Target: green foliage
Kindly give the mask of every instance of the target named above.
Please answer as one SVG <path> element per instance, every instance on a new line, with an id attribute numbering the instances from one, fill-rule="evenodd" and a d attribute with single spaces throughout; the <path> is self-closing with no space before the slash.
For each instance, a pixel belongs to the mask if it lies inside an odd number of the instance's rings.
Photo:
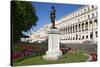
<path id="1" fill-rule="evenodd" d="M 31 54 L 33 55 L 23 56 L 25 57 L 20 57 L 14 60 L 13 61 L 14 64 L 22 61 L 28 58 L 32 57 L 36 57 L 36 54 Z"/>
<path id="2" fill-rule="evenodd" d="M 12 52 L 24 50 L 22 48 L 18 47 L 18 45 L 12 45 Z"/>
<path id="3" fill-rule="evenodd" d="M 17 42 L 22 35 L 22 31 L 26 31 L 32 27 L 33 26 L 31 25 L 36 26 L 36 22 L 38 19 L 38 17 L 36 15 L 36 10 L 34 6 L 33 6 L 31 2 L 23 1 L 11 1 L 11 15 L 12 29 L 12 36 L 13 34 L 12 40 L 14 40 L 14 42 Z"/>
<path id="4" fill-rule="evenodd" d="M 84 56 L 85 51 L 81 51 L 81 50 L 77 53 L 72 54 L 74 53 L 66 53 L 65 55 L 61 55 L 63 56 L 58 59 L 59 60 L 53 61 L 47 61 L 42 58 L 43 55 L 41 56 L 38 55 L 37 57 L 37 55 L 32 57 L 32 56 L 23 60 L 24 61 L 18 62 L 14 62 L 14 66 L 18 66 L 21 65 L 19 66 L 24 65 L 34 65 L 47 64 L 55 64 L 66 63 L 70 63 L 81 62 L 85 62 L 88 58 L 85 54 Z"/>

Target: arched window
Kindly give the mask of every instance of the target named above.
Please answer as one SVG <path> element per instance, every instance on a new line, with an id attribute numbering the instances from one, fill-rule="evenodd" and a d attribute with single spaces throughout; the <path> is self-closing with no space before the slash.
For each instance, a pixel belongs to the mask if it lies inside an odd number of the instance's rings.
<path id="1" fill-rule="evenodd" d="M 94 5 L 92 5 L 92 10 L 94 7 Z"/>
<path id="2" fill-rule="evenodd" d="M 77 24 L 76 26 L 76 33 L 77 31 Z"/>
<path id="3" fill-rule="evenodd" d="M 78 39 L 78 35 L 76 33 L 76 41 Z"/>
<path id="4" fill-rule="evenodd" d="M 64 27 L 64 35 L 65 33 L 66 27 L 65 29 Z"/>
<path id="5" fill-rule="evenodd" d="M 90 23 L 90 29 L 94 28 L 93 27 L 93 22 L 92 21 L 88 22 Z"/>
<path id="6" fill-rule="evenodd" d="M 90 24 L 92 24 L 92 21 L 90 21 Z"/>
<path id="7" fill-rule="evenodd" d="M 94 20 L 94 21 L 96 24 L 97 26 L 97 19 Z"/>
<path id="8" fill-rule="evenodd" d="M 85 26 L 86 28 L 86 32 L 88 29 L 88 22 L 86 22 Z"/>
<path id="9" fill-rule="evenodd" d="M 69 28 L 69 34 L 71 31 L 69 26 Z"/>
<path id="10" fill-rule="evenodd" d="M 86 35 L 86 39 L 88 39 L 88 35 Z"/>
<path id="11" fill-rule="evenodd" d="M 82 41 L 84 38 L 84 36 L 82 36 Z"/>
<path id="12" fill-rule="evenodd" d="M 80 27 L 81 28 L 79 23 L 79 32 L 81 31 Z"/>
<path id="13" fill-rule="evenodd" d="M 67 32 L 67 27 L 66 29 L 66 34 Z"/>
<path id="14" fill-rule="evenodd" d="M 72 26 L 70 28 L 71 30 L 71 34 L 72 32 Z"/>
<path id="15" fill-rule="evenodd" d="M 93 32 L 90 32 L 90 39 L 93 39 Z"/>
<path id="16" fill-rule="evenodd" d="M 73 34 L 74 32 L 74 25 L 73 27 Z"/>
<path id="17" fill-rule="evenodd" d="M 94 27 L 97 28 L 98 26 L 97 19 L 94 19 Z"/>
<path id="18" fill-rule="evenodd" d="M 82 23 L 82 31 L 84 31 L 84 23 Z"/>
<path id="19" fill-rule="evenodd" d="M 96 30 L 95 34 L 97 38 L 98 36 L 98 34 Z"/>

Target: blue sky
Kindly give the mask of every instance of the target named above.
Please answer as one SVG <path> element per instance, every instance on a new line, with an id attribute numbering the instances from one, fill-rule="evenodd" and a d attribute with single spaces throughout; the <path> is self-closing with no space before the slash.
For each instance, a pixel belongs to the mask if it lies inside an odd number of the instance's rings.
<path id="1" fill-rule="evenodd" d="M 37 26 L 32 28 L 26 32 L 23 33 L 27 35 L 30 34 L 35 31 L 36 31 L 42 27 L 46 24 L 49 24 L 50 22 L 50 14 L 51 6 L 55 6 L 56 10 L 56 20 L 61 18 L 61 17 L 65 16 L 70 13 L 74 11 L 75 10 L 76 10 L 84 5 L 69 4 L 63 4 L 53 3 L 49 3 L 37 2 L 33 2 L 32 5 L 35 6 L 36 10 L 36 14 L 38 17 Z"/>

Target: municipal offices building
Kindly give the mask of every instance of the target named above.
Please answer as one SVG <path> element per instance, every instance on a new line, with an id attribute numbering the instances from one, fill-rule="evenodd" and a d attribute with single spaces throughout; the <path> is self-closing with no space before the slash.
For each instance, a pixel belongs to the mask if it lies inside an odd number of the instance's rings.
<path id="1" fill-rule="evenodd" d="M 95 43 L 97 43 L 98 33 L 98 21 L 97 16 L 98 18 L 97 6 L 91 5 L 88 6 L 87 4 L 86 6 L 84 6 L 74 11 L 67 15 L 66 15 L 55 22 L 57 28 L 58 28 L 60 35 L 60 42 L 63 43 L 81 43 L 87 41 L 91 41 Z M 29 42 L 33 42 L 38 41 L 38 42 L 45 41 L 47 38 L 48 40 L 48 31 L 50 30 L 51 26 L 51 24 L 48 24 L 42 27 L 42 28 L 35 32 L 33 32 L 27 40 L 29 40 Z"/>

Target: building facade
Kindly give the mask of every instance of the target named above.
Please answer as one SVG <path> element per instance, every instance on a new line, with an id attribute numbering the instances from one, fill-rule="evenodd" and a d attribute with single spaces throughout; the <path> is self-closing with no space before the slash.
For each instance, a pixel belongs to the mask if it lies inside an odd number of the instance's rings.
<path id="1" fill-rule="evenodd" d="M 97 43 L 98 33 L 98 20 L 97 18 L 98 14 L 97 10 L 97 6 L 91 5 L 88 6 L 87 4 L 86 6 L 84 6 L 72 12 L 66 16 L 65 16 L 58 20 L 56 20 L 55 25 L 58 29 L 60 33 L 60 42 L 63 43 L 81 43 L 87 41 L 91 41 L 95 43 Z M 51 25 L 52 24 L 47 24 L 49 25 L 46 25 L 42 28 L 36 32 L 33 32 L 32 36 L 31 34 L 29 40 L 32 42 L 34 42 L 34 40 L 38 40 L 43 41 L 48 38 L 48 34 L 47 34 L 50 29 Z"/>

